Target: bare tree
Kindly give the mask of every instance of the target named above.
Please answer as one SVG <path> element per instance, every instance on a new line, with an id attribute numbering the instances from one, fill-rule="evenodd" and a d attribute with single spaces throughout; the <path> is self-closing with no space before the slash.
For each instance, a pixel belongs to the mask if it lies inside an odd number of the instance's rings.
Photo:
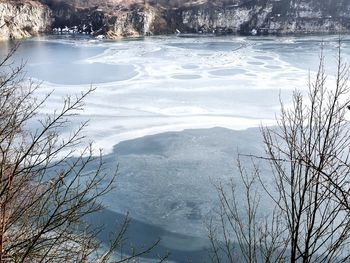
<path id="1" fill-rule="evenodd" d="M 150 251 L 158 242 L 149 248 L 139 251 L 131 250 L 128 256 L 123 256 L 117 261 L 113 255 L 125 242 L 125 235 L 129 221 L 128 217 L 121 224 L 120 230 L 116 229 L 116 236 L 112 239 L 109 249 L 103 250 L 100 243 L 96 238 L 99 229 L 87 224 L 85 217 L 101 209 L 100 197 L 106 194 L 113 186 L 116 174 L 105 173 L 101 154 L 94 157 L 92 145 L 88 145 L 80 152 L 76 151 L 77 146 L 81 146 L 83 142 L 81 132 L 87 124 L 83 123 L 66 139 L 62 138 L 60 131 L 69 127 L 71 117 L 83 110 L 85 97 L 91 93 L 93 89 L 76 97 L 69 97 L 65 98 L 61 109 L 43 118 L 37 115 L 39 110 L 44 104 L 50 94 L 42 100 L 35 99 L 34 93 L 39 87 L 25 79 L 23 72 L 23 65 L 15 66 L 12 62 L 13 54 L 16 50 L 17 46 L 0 62 L 0 219 L 0 262 L 129 262 Z M 38 122 L 40 127 L 33 131 L 28 128 L 30 122 Z M 86 168 L 92 164 L 97 168 L 92 171 Z"/>
<path id="2" fill-rule="evenodd" d="M 280 214 L 278 209 L 274 209 L 272 213 L 268 218 L 261 215 L 261 196 L 259 186 L 259 182 L 260 172 L 257 165 L 253 164 L 252 172 L 248 172 L 239 158 L 237 163 L 239 178 L 232 179 L 228 185 L 220 184 L 216 186 L 220 202 L 219 211 L 219 224 L 215 224 L 213 219 L 208 228 L 211 247 L 211 261 L 216 263 L 223 262 L 271 262 L 284 262 L 288 237 L 280 219 Z"/>
<path id="3" fill-rule="evenodd" d="M 289 262 L 348 262 L 350 257 L 349 249 L 350 235 L 350 181 L 348 177 L 350 173 L 350 127 L 346 116 L 349 104 L 348 67 L 341 59 L 341 49 L 339 45 L 339 50 L 334 88 L 328 88 L 328 83 L 324 69 L 324 58 L 321 54 L 318 71 L 314 82 L 309 81 L 309 87 L 307 97 L 298 91 L 294 91 L 292 107 L 286 107 L 281 102 L 281 114 L 277 121 L 277 127 L 262 127 L 262 133 L 267 156 L 249 156 L 255 158 L 262 159 L 269 163 L 274 180 L 273 184 L 275 191 L 271 190 L 261 178 L 261 173 L 255 169 L 253 178 L 259 178 L 259 183 L 268 195 L 275 206 L 273 215 L 259 226 L 251 223 L 253 217 L 253 223 L 257 221 L 256 212 L 259 208 L 259 203 L 250 185 L 254 180 L 244 180 L 244 186 L 247 192 L 246 199 L 251 208 L 245 211 L 246 218 L 239 217 L 240 213 L 237 209 L 237 195 L 233 194 L 229 199 L 229 193 L 220 189 L 219 196 L 228 221 L 234 220 L 235 224 L 229 224 L 240 244 L 240 248 L 245 254 L 245 262 L 257 262 L 257 257 L 248 255 L 255 255 L 259 250 L 259 260 L 265 262 L 271 262 L 271 256 L 277 257 L 272 261 Z M 255 236 L 252 244 L 250 234 L 252 230 Z M 245 174 L 242 178 L 250 178 Z M 248 247 L 248 253 L 244 252 Z M 239 242 L 243 239 L 244 243 Z"/>

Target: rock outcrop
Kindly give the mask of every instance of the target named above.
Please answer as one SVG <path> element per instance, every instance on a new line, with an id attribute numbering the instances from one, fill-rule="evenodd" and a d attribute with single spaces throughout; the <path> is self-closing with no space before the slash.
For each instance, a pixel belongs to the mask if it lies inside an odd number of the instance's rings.
<path id="1" fill-rule="evenodd" d="M 0 1 L 0 40 L 13 39 L 18 39 L 32 36 L 43 32 L 47 32 L 50 30 L 53 19 L 51 10 L 47 6 L 36 1 Z"/>
<path id="2" fill-rule="evenodd" d="M 6 25 L 0 29 L 0 38 L 15 38 L 29 36 L 51 28 L 60 33 L 82 33 L 103 36 L 109 38 L 131 37 L 157 34 L 188 33 L 206 33 L 225 34 L 229 33 L 248 34 L 285 34 L 308 33 L 350 33 L 350 0 L 344 0 L 194 0 L 190 1 L 184 0 L 58 0 L 0 0 L 0 11 L 5 10 L 0 20 Z"/>
<path id="3" fill-rule="evenodd" d="M 206 3 L 201 5 L 179 8 L 173 12 L 177 13 L 174 17 L 179 17 L 177 25 L 180 31 L 186 32 L 223 33 L 256 34 L 285 34 L 308 33 L 343 33 L 350 32 L 350 1 L 322 0 L 307 0 L 301 1 L 285 0 L 257 1 L 232 1 L 235 3 L 222 3 L 221 5 L 213 3 Z"/>
<path id="4" fill-rule="evenodd" d="M 46 1 L 52 11 L 55 18 L 52 26 L 58 33 L 67 31 L 81 33 L 96 35 L 104 35 L 108 38 L 133 37 L 154 34 L 172 33 L 168 29 L 168 22 L 163 18 L 165 9 L 156 6 L 136 4 L 132 5 L 123 5 L 113 4 L 92 5 L 87 7 L 84 5 L 73 5 L 63 1 Z"/>
<path id="5" fill-rule="evenodd" d="M 103 34 L 110 38 L 115 38 L 129 36 L 138 36 L 154 34 L 164 34 L 180 32 L 187 33 L 212 33 L 221 34 L 225 33 L 256 34 L 327 33 L 343 33 L 350 32 L 350 1 L 344 0 L 235 0 L 217 0 L 187 1 L 183 0 L 173 1 L 160 0 L 134 1 L 112 0 L 101 2 L 97 0 L 76 0 L 74 5 L 70 5 L 64 0 L 57 0 L 61 4 L 61 8 L 53 8 L 56 19 L 55 26 L 61 27 L 66 26 L 76 26 L 80 27 L 90 25 L 94 34 Z M 71 6 L 71 14 L 67 16 L 68 6 Z M 65 11 L 62 12 L 62 3 L 66 4 Z M 75 6 L 84 6 L 79 9 Z"/>

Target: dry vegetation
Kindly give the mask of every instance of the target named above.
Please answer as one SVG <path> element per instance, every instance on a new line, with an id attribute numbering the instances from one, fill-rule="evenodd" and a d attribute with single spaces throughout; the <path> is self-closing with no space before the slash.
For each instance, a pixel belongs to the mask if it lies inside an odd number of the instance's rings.
<path id="1" fill-rule="evenodd" d="M 241 179 L 233 180 L 230 186 L 221 185 L 217 187 L 221 203 L 220 212 L 221 224 L 211 225 L 209 234 L 212 244 L 212 262 L 218 262 L 314 262 L 349 262 L 350 232 L 350 177 L 350 125 L 346 116 L 349 110 L 349 91 L 348 80 L 349 70 L 347 65 L 343 63 L 339 51 L 338 69 L 334 88 L 328 88 L 322 56 L 315 82 L 309 84 L 309 90 L 307 98 L 297 91 L 294 94 L 291 108 L 282 105 L 277 127 L 263 127 L 262 132 L 267 156 L 248 156 L 253 162 L 253 167 L 251 172 L 238 161 L 238 166 Z M 262 178 L 262 173 L 254 163 L 258 160 L 268 162 L 273 180 L 272 189 Z M 263 217 L 261 198 L 257 185 L 264 189 L 274 207 L 273 212 Z M 243 185 L 244 198 L 237 196 L 237 185 Z M 238 244 L 232 242 L 236 240 Z"/>
<path id="2" fill-rule="evenodd" d="M 87 145 L 82 152 L 76 152 L 75 147 L 83 144 L 81 132 L 87 123 L 83 123 L 68 139 L 62 139 L 59 130 L 64 129 L 70 125 L 69 118 L 83 110 L 83 100 L 92 90 L 75 97 L 66 97 L 62 103 L 62 108 L 43 118 L 37 116 L 38 111 L 50 95 L 42 100 L 35 99 L 34 93 L 39 87 L 24 78 L 23 65 L 15 66 L 12 62 L 12 56 L 18 46 L 15 46 L 9 54 L 0 61 L 0 263 L 8 262 L 137 262 L 138 257 L 150 251 L 153 246 L 139 251 L 124 248 L 124 252 L 129 251 L 129 255 L 122 256 L 117 260 L 113 260 L 113 255 L 124 245 L 127 228 L 129 221 L 127 217 L 120 225 L 120 229 L 115 229 L 115 235 L 111 240 L 109 248 L 102 250 L 101 243 L 95 238 L 99 229 L 94 226 L 87 225 L 84 217 L 101 209 L 100 198 L 110 190 L 115 180 L 115 174 L 105 174 L 103 170 L 103 162 L 101 156 L 94 157 L 92 145 Z M 38 128 L 34 131 L 27 128 L 30 123 L 38 123 Z M 86 167 L 92 164 L 97 168 L 92 171 Z"/>

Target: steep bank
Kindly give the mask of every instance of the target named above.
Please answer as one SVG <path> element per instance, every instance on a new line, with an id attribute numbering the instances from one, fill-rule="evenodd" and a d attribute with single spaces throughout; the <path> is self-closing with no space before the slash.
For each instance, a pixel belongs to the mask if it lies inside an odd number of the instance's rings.
<path id="1" fill-rule="evenodd" d="M 177 12 L 180 19 L 178 24 L 184 32 L 229 33 L 252 34 L 284 34 L 307 33 L 343 33 L 350 32 L 350 2 L 345 1 L 342 3 L 338 1 L 338 8 L 319 3 L 323 0 L 298 1 L 298 4 L 293 1 L 275 1 L 254 1 L 257 3 L 252 4 L 253 1 L 245 1 L 246 3 L 226 5 L 205 4 L 195 7 L 180 8 Z"/>
<path id="2" fill-rule="evenodd" d="M 208 33 L 225 34 L 229 33 L 248 34 L 284 34 L 307 33 L 350 33 L 350 1 L 344 0 L 211 0 L 184 1 L 148 0 L 144 1 L 134 0 L 44 0 L 37 1 L 31 0 L 23 1 L 0 0 L 0 10 L 5 10 L 0 21 L 5 25 L 0 32 L 1 39 L 25 37 L 53 28 L 58 33 L 82 33 L 96 35 L 102 35 L 108 38 L 115 38 L 162 34 L 185 33 Z"/>
<path id="3" fill-rule="evenodd" d="M 77 26 L 80 32 L 87 29 L 95 34 L 103 34 L 110 38 L 115 38 L 127 36 L 137 36 L 157 34 L 164 34 L 180 32 L 185 33 L 206 33 L 271 34 L 314 33 L 350 33 L 350 1 L 344 0 L 306 0 L 302 1 L 288 0 L 257 0 L 247 1 L 241 0 L 185 1 L 181 0 L 177 1 L 152 0 L 144 1 L 131 1 L 113 0 L 105 1 L 93 0 L 87 1 L 77 0 L 71 5 L 66 0 L 58 1 L 46 0 L 56 16 L 54 26 L 59 28 Z"/>
<path id="4" fill-rule="evenodd" d="M 55 18 L 52 26 L 56 32 L 75 32 L 96 35 L 104 35 L 108 38 L 133 37 L 155 34 L 173 33 L 169 28 L 169 24 L 165 19 L 166 9 L 162 7 L 158 6 L 135 4 L 132 5 L 128 4 L 105 3 L 98 5 L 87 5 L 71 4 L 66 1 L 45 1 L 52 11 Z"/>
<path id="5" fill-rule="evenodd" d="M 0 1 L 0 40 L 13 39 L 18 39 L 32 36 L 40 33 L 49 31 L 52 23 L 52 12 L 47 6 L 36 1 Z"/>

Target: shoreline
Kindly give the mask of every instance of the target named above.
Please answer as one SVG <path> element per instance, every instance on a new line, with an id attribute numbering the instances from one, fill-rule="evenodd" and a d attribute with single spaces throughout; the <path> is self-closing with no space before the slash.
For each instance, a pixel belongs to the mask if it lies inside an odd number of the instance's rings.
<path id="1" fill-rule="evenodd" d="M 121 36 L 117 38 L 99 38 L 95 36 L 87 34 L 77 33 L 66 33 L 44 32 L 39 34 L 18 39 L 0 39 L 0 42 L 23 41 L 37 38 L 38 37 L 69 37 L 79 39 L 87 39 L 104 41 L 109 42 L 140 40 L 150 39 L 154 38 L 163 37 L 193 38 L 214 38 L 212 39 L 223 37 L 248 37 L 253 39 L 274 38 L 287 38 L 289 37 L 293 38 L 314 37 L 336 37 L 349 36 L 350 34 L 350 28 L 349 31 L 343 32 L 309 32 L 287 33 L 265 34 L 254 35 L 234 33 L 221 34 L 207 33 L 192 33 L 170 34 L 141 35 L 139 36 Z"/>

